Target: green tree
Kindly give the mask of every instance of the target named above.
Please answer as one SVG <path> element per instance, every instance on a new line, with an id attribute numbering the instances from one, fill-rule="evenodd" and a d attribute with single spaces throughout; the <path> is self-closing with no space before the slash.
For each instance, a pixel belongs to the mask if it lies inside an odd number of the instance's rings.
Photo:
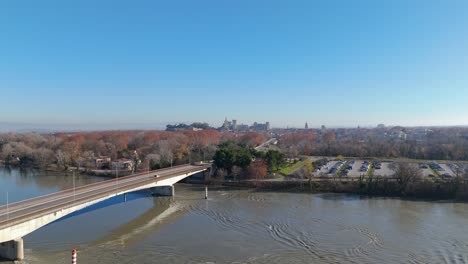
<path id="1" fill-rule="evenodd" d="M 275 172 L 279 171 L 281 167 L 285 165 L 286 161 L 286 156 L 284 153 L 274 150 L 269 150 L 266 154 L 265 156 L 267 164 L 268 170 L 274 172 Z"/>
<path id="2" fill-rule="evenodd" d="M 253 159 L 253 156 L 248 148 L 242 148 L 237 151 L 236 156 L 235 164 L 243 169 L 246 169 L 251 163 Z"/>
<path id="3" fill-rule="evenodd" d="M 214 164 L 219 168 L 225 169 L 230 175 L 234 166 L 238 166 L 244 170 L 248 168 L 252 161 L 255 155 L 255 150 L 252 149 L 242 144 L 238 144 L 232 141 L 227 141 L 219 145 L 219 150 L 215 153 L 214 158 Z"/>

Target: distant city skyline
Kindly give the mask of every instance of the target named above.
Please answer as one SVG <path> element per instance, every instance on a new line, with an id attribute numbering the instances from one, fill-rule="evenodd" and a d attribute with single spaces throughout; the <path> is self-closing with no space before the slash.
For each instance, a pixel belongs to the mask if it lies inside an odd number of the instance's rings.
<path id="1" fill-rule="evenodd" d="M 169 122 L 165 123 L 143 124 L 91 124 L 87 123 L 65 124 L 30 123 L 20 123 L 0 122 L 0 132 L 37 132 L 41 133 L 58 132 L 102 131 L 109 130 L 165 130 L 168 124 L 174 125 L 183 123 L 188 124 L 194 123 L 191 120 L 186 122 Z M 308 125 L 308 129 L 319 129 L 323 126 L 328 129 L 351 128 L 378 128 L 378 124 L 374 125 L 362 126 L 361 125 L 351 126 L 337 126 L 315 125 L 314 126 Z M 387 128 L 399 126 L 411 128 L 412 127 L 468 127 L 468 125 L 452 125 L 446 126 L 442 125 L 418 126 L 410 126 L 400 125 L 385 125 Z M 300 126 L 276 126 L 272 124 L 270 129 L 304 129 L 304 125 Z M 208 123 L 215 128 L 219 128 L 223 125 Z M 251 126 L 253 123 L 242 122 L 241 125 Z"/>
<path id="2" fill-rule="evenodd" d="M 46 129 L 98 130 L 111 129 L 163 129 L 165 124 L 206 122 L 218 128 L 226 117 L 247 124 L 270 121 L 272 128 L 304 127 L 305 121 L 311 127 L 374 127 L 380 124 L 410 126 L 443 126 L 468 125 L 468 76 L 468 1 L 414 0 L 377 1 L 367 0 L 345 1 L 222 1 L 206 0 L 202 2 L 180 1 L 116 0 L 67 2 L 48 0 L 28 1 L 5 1 L 0 4 L 0 31 L 4 40 L 0 45 L 0 130 L 33 126 Z"/>

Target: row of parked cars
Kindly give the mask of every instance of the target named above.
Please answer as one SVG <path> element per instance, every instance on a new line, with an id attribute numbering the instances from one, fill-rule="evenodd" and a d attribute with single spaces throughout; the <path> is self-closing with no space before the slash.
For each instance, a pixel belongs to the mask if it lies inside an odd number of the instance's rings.
<path id="1" fill-rule="evenodd" d="M 442 172 L 446 170 L 443 168 L 438 164 L 434 162 L 430 163 L 429 166 L 430 168 L 439 172 Z"/>
<path id="2" fill-rule="evenodd" d="M 320 165 L 316 167 L 315 171 L 313 171 L 317 173 L 321 171 L 319 170 L 322 170 L 322 168 L 326 168 L 324 169 L 328 170 L 328 167 L 326 166 L 329 161 L 326 157 L 325 159 L 322 160 Z"/>
<path id="3" fill-rule="evenodd" d="M 347 176 L 350 170 L 352 170 L 354 165 L 356 161 L 354 160 L 353 160 L 349 162 L 348 163 L 345 169 L 343 170 L 342 175 L 343 176 Z"/>
<path id="4" fill-rule="evenodd" d="M 420 168 L 427 168 L 429 167 L 434 170 L 438 172 L 442 177 L 449 178 L 454 176 L 447 172 L 446 172 L 444 168 L 443 168 L 438 164 L 434 162 L 432 162 L 428 164 L 430 165 L 422 164 L 421 163 Z M 432 174 L 427 175 L 430 177 L 436 177 Z"/>
<path id="5" fill-rule="evenodd" d="M 367 172 L 369 169 L 371 164 L 370 162 L 366 160 L 366 162 L 365 160 L 360 168 L 360 172 Z"/>
<path id="6" fill-rule="evenodd" d="M 345 160 L 341 160 L 335 164 L 331 169 L 330 167 L 329 174 L 335 174 L 346 162 Z"/>
<path id="7" fill-rule="evenodd" d="M 375 161 L 374 164 L 374 169 L 379 170 L 382 168 L 382 165 L 380 161 Z"/>
<path id="8" fill-rule="evenodd" d="M 464 164 L 462 164 L 448 163 L 447 165 L 454 173 L 458 174 L 462 174 L 466 171 L 468 171 L 468 165 Z"/>

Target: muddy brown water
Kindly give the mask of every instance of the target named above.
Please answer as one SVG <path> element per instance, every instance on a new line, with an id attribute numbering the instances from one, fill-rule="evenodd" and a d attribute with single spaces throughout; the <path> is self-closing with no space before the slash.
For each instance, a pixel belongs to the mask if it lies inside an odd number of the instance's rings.
<path id="1" fill-rule="evenodd" d="M 425 201 L 413 201 L 385 198 L 366 198 L 353 195 L 258 192 L 251 190 L 210 189 L 208 201 L 204 199 L 204 186 L 176 185 L 176 196 L 171 198 L 163 197 L 154 197 L 147 191 L 129 194 L 126 202 L 120 197 L 107 201 L 55 223 L 46 226 L 24 237 L 26 259 L 21 263 L 71 263 L 71 249 L 78 248 L 78 263 L 335 263 L 468 263 L 468 204 L 460 203 Z M 36 172 L 2 168 L 0 172 L 0 203 L 5 204 L 7 190 L 11 202 L 72 187 L 72 176 L 46 175 Z M 77 185 L 103 180 L 95 177 L 77 176 Z"/>

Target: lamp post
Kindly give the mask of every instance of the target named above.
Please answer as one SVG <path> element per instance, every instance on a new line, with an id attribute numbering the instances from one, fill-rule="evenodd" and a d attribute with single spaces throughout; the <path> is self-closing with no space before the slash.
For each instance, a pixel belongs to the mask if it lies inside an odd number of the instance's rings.
<path id="1" fill-rule="evenodd" d="M 118 190 L 118 165 L 117 163 L 115 167 L 116 169 L 116 184 Z"/>
<path id="2" fill-rule="evenodd" d="M 75 204 L 75 171 L 73 171 L 73 207 Z"/>
<path id="3" fill-rule="evenodd" d="M 6 206 L 7 214 L 7 224 L 9 220 L 9 194 L 7 190 L 6 196 L 7 202 L 7 206 L 6 204 L 7 208 Z"/>

